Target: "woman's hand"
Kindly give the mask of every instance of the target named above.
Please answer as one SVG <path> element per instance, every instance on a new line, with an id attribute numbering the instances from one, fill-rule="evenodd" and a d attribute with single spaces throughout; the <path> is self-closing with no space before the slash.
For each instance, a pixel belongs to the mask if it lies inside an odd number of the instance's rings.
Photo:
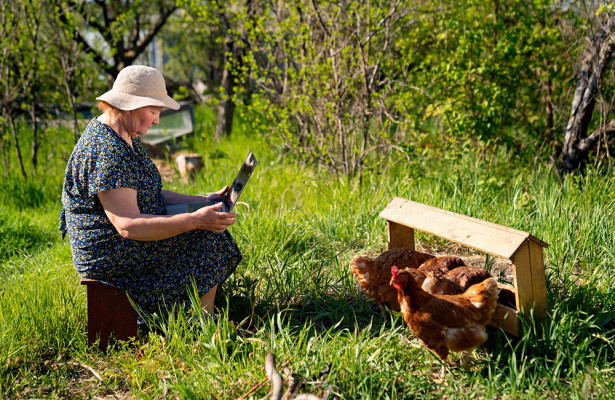
<path id="1" fill-rule="evenodd" d="M 206 200 L 213 201 L 221 201 L 226 198 L 226 193 L 228 190 L 229 186 L 227 184 L 225 187 L 217 192 L 215 192 L 206 197 Z"/>
<path id="2" fill-rule="evenodd" d="M 194 220 L 194 229 L 202 229 L 212 231 L 218 233 L 224 232 L 227 228 L 235 223 L 237 214 L 233 213 L 219 212 L 223 205 L 222 203 L 218 203 L 211 206 L 204 207 L 192 213 Z M 224 192 L 227 187 L 221 191 L 214 194 L 217 195 Z M 211 200 L 211 194 L 208 199 Z"/>

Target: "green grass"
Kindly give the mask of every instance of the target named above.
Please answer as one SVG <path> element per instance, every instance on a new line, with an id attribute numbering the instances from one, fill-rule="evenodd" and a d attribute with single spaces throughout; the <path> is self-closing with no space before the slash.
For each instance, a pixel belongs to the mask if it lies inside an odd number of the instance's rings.
<path id="1" fill-rule="evenodd" d="M 607 168 L 592 168 L 584 178 L 568 177 L 562 186 L 548 164 L 497 150 L 492 160 L 450 151 L 432 158 L 410 154 L 411 161 L 393 161 L 384 172 L 368 171 L 362 183 L 337 178 L 282 156 L 256 134 L 248 134 L 238 125 L 230 139 L 212 143 L 213 124 L 207 110 L 198 109 L 199 132 L 208 132 L 184 144 L 205 155 L 205 172 L 189 183 L 173 182 L 168 188 L 194 194 L 217 190 L 232 179 L 249 148 L 257 154 L 259 164 L 241 199 L 250 207 L 240 206 L 238 223 L 230 229 L 245 256 L 217 303 L 224 316 L 217 323 L 187 324 L 184 314 L 172 315 L 168 321 L 159 321 L 153 332 L 141 332 L 134 342 L 114 344 L 105 354 L 87 346 L 85 330 L 85 294 L 72 267 L 70 249 L 57 232 L 61 173 L 26 182 L 14 176 L 0 182 L 0 393 L 0 398 L 90 398 L 98 396 L 125 398 L 209 398 L 234 399 L 256 388 L 248 398 L 261 399 L 270 391 L 263 367 L 267 351 L 274 351 L 284 379 L 290 374 L 304 382 L 301 391 L 345 399 L 396 399 L 467 398 L 562 399 L 610 398 L 615 388 L 615 225 L 615 170 Z M 358 291 L 347 265 L 354 254 L 376 254 L 386 247 L 386 223 L 377 216 L 394 195 L 530 232 L 551 245 L 545 252 L 549 317 L 543 326 L 527 323 L 518 339 L 492 329 L 487 343 L 478 349 L 469 372 L 460 367 L 455 353 L 444 383 L 437 380 L 442 364 L 416 341 L 397 313 L 386 317 Z M 419 245 L 444 245 L 443 240 L 417 233 Z M 84 365 L 100 373 L 100 382 Z"/>

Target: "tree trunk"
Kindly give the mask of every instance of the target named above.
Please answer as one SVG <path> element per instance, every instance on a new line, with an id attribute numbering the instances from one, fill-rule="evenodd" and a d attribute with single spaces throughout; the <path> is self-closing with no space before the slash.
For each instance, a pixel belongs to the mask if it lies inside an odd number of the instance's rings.
<path id="1" fill-rule="evenodd" d="M 587 132 L 595 105 L 596 97 L 600 90 L 601 80 L 610 61 L 615 47 L 615 17 L 611 16 L 602 30 L 595 35 L 589 46 L 584 52 L 578 75 L 576 88 L 571 107 L 571 114 L 564 131 L 564 137 L 561 170 L 567 174 L 583 167 L 588 155 L 588 151 L 600 138 L 599 134 L 587 136 Z"/>
<path id="2" fill-rule="evenodd" d="M 30 111 L 31 123 L 33 134 L 31 150 L 32 172 L 32 176 L 36 178 L 36 174 L 38 162 L 38 150 L 40 146 L 39 138 L 38 136 L 39 130 L 36 113 L 34 96 L 31 101 L 31 107 Z"/>
<path id="3" fill-rule="evenodd" d="M 3 124 L 2 129 L 3 131 L 1 136 L 0 134 L 0 152 L 2 155 L 3 162 L 4 168 L 4 177 L 8 177 L 10 165 L 8 158 L 8 154 L 10 145 L 10 142 L 7 137 L 7 139 L 5 139 L 4 134 L 5 127 Z"/>
<path id="4" fill-rule="evenodd" d="M 65 18 L 59 16 L 56 20 L 55 16 L 51 19 L 55 32 L 55 41 L 58 51 L 58 55 L 62 69 L 63 83 L 71 111 L 73 122 L 73 141 L 75 146 L 79 138 L 79 129 L 77 115 L 75 92 L 73 86 L 73 76 L 76 65 L 70 62 L 75 60 L 78 47 L 68 39 L 66 33 L 68 25 L 64 26 L 64 29 L 60 29 L 59 21 L 65 22 Z M 50 14 L 54 11 L 51 8 L 47 10 Z"/>
<path id="5" fill-rule="evenodd" d="M 225 66 L 222 76 L 221 85 L 223 91 L 217 110 L 217 120 L 214 138 L 216 141 L 220 140 L 223 136 L 230 136 L 235 108 L 235 104 L 232 98 L 233 94 L 233 79 L 232 74 L 228 67 Z"/>
<path id="6" fill-rule="evenodd" d="M 1 121 L 2 121 L 1 127 L 2 131 L 0 135 L 0 153 L 2 153 L 3 162 L 4 168 L 4 176 L 8 178 L 10 166 L 9 158 L 10 146 L 10 140 L 9 136 L 7 132 L 7 124 L 6 111 L 3 107 L 2 113 L 2 117 Z"/>
<path id="7" fill-rule="evenodd" d="M 70 73 L 65 70 L 64 77 L 64 84 L 67 94 L 71 111 L 73 127 L 73 141 L 76 146 L 79 138 L 79 128 L 77 114 L 77 110 L 75 94 L 71 84 L 71 78 L 67 75 Z"/>
<path id="8" fill-rule="evenodd" d="M 24 166 L 20 148 L 19 144 L 19 140 L 17 134 L 13 117 L 9 114 L 8 115 L 8 119 L 11 130 L 14 143 L 17 157 L 23 177 L 27 179 L 27 175 Z"/>
<path id="9" fill-rule="evenodd" d="M 220 11 L 219 17 L 223 25 L 225 34 L 224 51 L 225 56 L 223 57 L 224 66 L 220 85 L 222 89 L 220 101 L 217 110 L 217 120 L 214 137 L 217 142 L 224 136 L 230 136 L 235 108 L 235 104 L 233 100 L 234 90 L 234 77 L 229 62 L 228 57 L 234 57 L 235 53 L 235 49 L 234 40 L 230 31 L 230 24 L 225 14 Z"/>

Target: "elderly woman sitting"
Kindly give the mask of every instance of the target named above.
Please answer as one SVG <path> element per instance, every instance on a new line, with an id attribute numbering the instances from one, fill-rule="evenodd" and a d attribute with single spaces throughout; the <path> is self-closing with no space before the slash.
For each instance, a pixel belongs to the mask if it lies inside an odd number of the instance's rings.
<path id="1" fill-rule="evenodd" d="M 204 311 L 212 313 L 217 287 L 233 273 L 242 257 L 237 245 L 227 230 L 236 220 L 236 213 L 220 212 L 222 203 L 202 208 L 192 213 L 165 215 L 166 204 L 185 202 L 220 201 L 227 187 L 207 197 L 186 195 L 163 190 L 160 175 L 139 138 L 153 125 L 159 123 L 159 117 L 163 107 L 178 109 L 180 105 L 167 95 L 164 78 L 156 69 L 144 66 L 128 66 L 120 72 L 111 90 L 96 99 L 102 114 L 90 122 L 74 149 L 67 165 L 62 194 L 63 207 L 60 218 L 60 230 L 68 232 L 75 270 L 83 277 L 97 280 L 126 291 L 144 313 L 155 313 L 173 305 L 187 305 L 190 292 L 195 284 Z"/>

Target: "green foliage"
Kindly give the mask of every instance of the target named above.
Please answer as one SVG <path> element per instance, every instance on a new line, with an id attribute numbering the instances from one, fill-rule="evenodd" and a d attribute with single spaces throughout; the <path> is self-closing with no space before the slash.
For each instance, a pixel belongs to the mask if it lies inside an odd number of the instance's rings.
<path id="1" fill-rule="evenodd" d="M 388 99 L 395 96 L 397 81 L 390 78 L 395 76 L 395 71 L 390 70 L 391 44 L 398 40 L 410 23 L 405 13 L 396 8 L 399 4 L 386 3 L 375 7 L 352 1 L 342 2 L 323 2 L 316 7 L 304 2 L 281 4 L 263 11 L 259 18 L 252 17 L 242 33 L 246 46 L 245 69 L 239 71 L 255 81 L 257 93 L 252 95 L 247 110 L 260 118 L 253 121 L 257 130 L 263 131 L 267 128 L 274 143 L 303 158 L 316 161 L 336 173 L 361 176 L 363 169 L 375 165 L 384 168 L 380 161 L 389 157 L 391 152 L 390 143 L 399 139 L 399 126 L 392 121 Z M 368 156 L 375 153 L 380 159 Z"/>
<path id="2" fill-rule="evenodd" d="M 196 108 L 196 134 L 182 145 L 204 154 L 205 172 L 190 182 L 165 182 L 165 188 L 190 193 L 212 192 L 226 185 L 250 148 L 260 162 L 238 205 L 238 223 L 231 228 L 245 259 L 222 289 L 219 322 L 199 320 L 195 325 L 181 310 L 141 331 L 135 341 L 114 344 L 106 354 L 85 345 L 85 296 L 73 269 L 68 241 L 61 241 L 57 230 L 61 181 L 72 139 L 69 131 L 49 122 L 38 148 L 48 167 L 35 178 L 20 178 L 9 125 L 4 124 L 0 139 L 3 166 L 0 191 L 0 397 L 53 397 L 236 398 L 255 388 L 252 397 L 261 398 L 269 393 L 262 366 L 266 352 L 272 350 L 281 364 L 304 383 L 302 390 L 344 398 L 608 398 L 615 389 L 614 358 L 615 174 L 611 166 L 596 164 L 583 177 L 569 176 L 561 184 L 545 161 L 555 140 L 542 134 L 562 121 L 579 37 L 587 32 L 590 21 L 547 0 L 503 2 L 392 1 L 378 7 L 369 2 L 184 2 L 188 11 L 167 35 L 187 51 L 168 70 L 185 80 L 220 72 L 222 24 L 224 15 L 243 55 L 228 61 L 242 90 L 234 94 L 240 110 L 231 138 L 214 143 L 215 114 L 207 107 Z M 418 343 L 396 313 L 385 316 L 359 292 L 346 265 L 354 254 L 376 255 L 386 248 L 386 223 L 377 215 L 395 195 L 532 233 L 551 245 L 545 252 L 549 315 L 543 326 L 529 321 L 517 339 L 491 329 L 489 341 L 477 351 L 470 371 L 461 370 L 454 354 L 445 385 L 434 381 L 442 365 Z M 36 53 L 16 10 L 20 3 L 3 3 L 0 40 L 9 55 L 1 60 L 37 74 L 36 85 L 27 88 L 21 104 L 8 100 L 2 104 L 23 106 L 37 92 L 44 101 L 64 101 L 58 86 L 59 58 L 42 51 L 36 64 L 27 60 Z M 78 100 L 92 100 L 87 90 L 105 84 L 96 74 L 73 76 Z M 80 19 L 52 1 L 59 28 L 71 38 Z M 15 122 L 20 143 L 34 143 L 34 133 L 24 117 Z M 417 231 L 417 246 L 425 248 L 447 246 L 443 241 Z M 20 77 L 13 70 L 0 69 L 3 87 L 14 90 Z M 117 17 L 125 36 L 138 15 L 132 11 Z M 50 44 L 56 30 L 43 24 L 39 44 Z M 209 92 L 218 96 L 217 77 L 208 77 Z M 92 379 L 88 367 L 101 372 L 102 382 Z M 545 110 L 553 105 L 552 124 Z M 30 172 L 34 165 L 26 159 L 24 168 Z M 193 34 L 199 41 L 183 42 Z"/>
<path id="3" fill-rule="evenodd" d="M 211 22 L 216 20 L 208 17 L 208 23 L 204 23 L 199 19 L 195 18 L 184 9 L 180 9 L 172 16 L 168 27 L 159 35 L 163 41 L 163 53 L 169 58 L 164 67 L 164 74 L 180 82 L 194 83 L 199 82 L 205 82 L 206 86 L 204 95 L 216 94 L 215 88 L 219 85 L 219 61 L 223 56 L 219 40 L 221 35 L 219 25 Z M 196 10 L 202 11 L 205 7 L 200 7 Z M 190 90 L 193 88 L 185 88 Z"/>
<path id="4" fill-rule="evenodd" d="M 85 38 L 83 32 L 79 31 L 75 33 L 75 40 L 82 44 L 85 51 L 98 63 L 100 68 L 113 79 L 123 67 L 136 63 L 138 58 L 143 55 L 147 48 L 161 28 L 165 25 L 167 18 L 177 9 L 176 0 L 159 0 L 151 1 L 133 0 L 118 2 L 83 2 L 78 8 L 63 4 L 63 10 L 70 10 L 76 21 L 89 30 L 89 40 Z"/>
<path id="5" fill-rule="evenodd" d="M 189 2 L 189 16 L 203 23 L 215 16 L 226 15 L 234 42 L 241 47 L 242 58 L 229 58 L 241 90 L 237 91 L 233 101 L 247 105 L 242 109 L 250 115 L 253 132 L 267 136 L 273 145 L 337 173 L 360 176 L 364 169 L 382 171 L 393 150 L 406 151 L 409 144 L 419 142 L 423 134 L 436 132 L 445 137 L 447 146 L 484 150 L 487 145 L 498 144 L 514 150 L 529 140 L 547 144 L 553 151 L 557 144 L 556 125 L 567 113 L 567 95 L 578 50 L 568 42 L 581 31 L 582 14 L 563 10 L 555 1 L 543 0 L 486 3 L 482 1 L 467 1 L 451 4 L 434 1 L 411 2 L 401 1 L 375 6 L 354 1 L 313 3 L 300 1 L 255 6 L 239 0 L 225 4 Z M 423 152 L 438 151 L 436 146 L 422 147 Z M 527 135 L 518 137 L 521 130 Z"/>
<path id="6" fill-rule="evenodd" d="M 402 0 L 377 5 L 353 1 L 315 3 L 301 0 L 268 4 L 242 0 L 223 2 L 182 1 L 126 2 L 114 7 L 104 2 L 85 2 L 77 8 L 62 0 L 43 2 L 33 0 L 27 3 L 9 2 L 1 10 L 4 23 L 0 36 L 6 54 L 0 67 L 5 109 L 2 118 L 0 149 L 5 170 L 22 169 L 24 175 L 34 175 L 40 169 L 36 154 L 41 143 L 40 131 L 35 130 L 27 143 L 12 135 L 9 116 L 16 116 L 15 124 L 33 123 L 27 115 L 35 101 L 37 117 L 46 119 L 49 104 L 59 105 L 63 112 L 72 112 L 76 103 L 92 100 L 108 83 L 100 75 L 103 70 L 112 75 L 126 62 L 147 62 L 146 58 L 136 59 L 143 46 L 138 45 L 162 17 L 172 13 L 160 33 L 168 60 L 164 70 L 178 84 L 205 82 L 207 99 L 217 102 L 229 100 L 240 105 L 252 124 L 252 134 L 266 136 L 271 144 L 295 156 L 341 175 L 360 176 L 366 171 L 385 171 L 393 152 L 437 154 L 442 146 L 482 152 L 494 143 L 515 150 L 530 141 L 542 143 L 555 154 L 559 140 L 557 133 L 568 113 L 570 89 L 582 40 L 611 12 L 608 3 L 594 9 L 579 1 L 564 4 L 551 0 L 488 2 L 472 0 L 447 4 L 431 0 L 417 2 Z M 614 88 L 611 78 L 604 80 L 601 107 L 604 123 L 612 113 L 609 101 Z M 233 90 L 220 86 L 226 68 L 231 73 Z M 178 98 L 191 96 L 195 89 L 188 86 L 175 89 Z M 98 32 L 83 40 L 83 25 Z M 437 133 L 437 144 L 425 140 Z M 594 119 L 592 128 L 602 123 Z"/>
<path id="7" fill-rule="evenodd" d="M 480 144 L 500 143 L 512 146 L 517 144 L 516 132 L 521 129 L 540 139 L 548 127 L 546 109 L 558 103 L 563 108 L 560 97 L 566 87 L 555 86 L 566 82 L 571 73 L 568 67 L 572 59 L 564 57 L 567 49 L 558 25 L 558 19 L 571 16 L 561 14 L 551 1 L 496 2 L 466 1 L 440 9 L 438 18 L 422 17 L 423 9 L 417 12 L 418 30 L 400 43 L 399 52 L 404 61 L 404 70 L 413 87 L 423 88 L 421 91 L 405 90 L 401 104 L 407 112 L 417 116 L 417 128 L 421 128 L 421 120 L 440 119 L 446 133 L 464 140 L 477 139 Z M 418 110 L 412 107 L 417 104 L 422 105 Z"/>
<path id="8" fill-rule="evenodd" d="M 0 152 L 3 175 L 7 176 L 13 169 L 25 176 L 33 177 L 40 173 L 46 154 L 40 155 L 42 148 L 54 141 L 53 131 L 47 124 L 57 126 L 53 120 L 58 117 L 70 119 L 79 95 L 81 101 L 90 100 L 91 91 L 101 87 L 90 61 L 80 50 L 80 46 L 73 39 L 76 28 L 71 11 L 62 10 L 58 1 L 29 1 L 25 2 L 9 2 L 0 8 L 0 18 L 7 22 L 0 31 L 0 40 L 5 53 L 0 64 L 0 85 L 2 89 L 2 117 L 0 121 Z M 77 134 L 73 134 L 72 144 L 76 141 Z"/>

